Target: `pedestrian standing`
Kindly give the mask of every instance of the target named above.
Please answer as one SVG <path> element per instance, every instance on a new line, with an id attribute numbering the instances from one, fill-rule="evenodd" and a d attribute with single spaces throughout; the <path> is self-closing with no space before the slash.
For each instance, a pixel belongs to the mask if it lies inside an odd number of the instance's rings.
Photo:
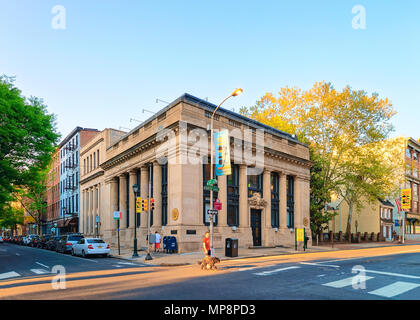
<path id="1" fill-rule="evenodd" d="M 155 235 L 155 252 L 158 251 L 156 252 L 160 252 L 161 238 L 161 236 L 156 230 Z"/>
<path id="2" fill-rule="evenodd" d="M 203 239 L 203 252 L 205 255 L 206 256 L 211 256 L 210 241 L 209 234 L 208 230 L 205 234 L 205 237 Z"/>

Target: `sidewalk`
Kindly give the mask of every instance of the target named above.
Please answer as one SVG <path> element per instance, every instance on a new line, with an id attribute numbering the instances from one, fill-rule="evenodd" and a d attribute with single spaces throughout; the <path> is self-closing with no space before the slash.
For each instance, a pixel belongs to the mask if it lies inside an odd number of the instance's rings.
<path id="1" fill-rule="evenodd" d="M 117 250 L 111 250 L 110 257 L 121 259 L 152 265 L 169 266 L 175 266 L 195 264 L 204 257 L 202 252 L 177 253 L 171 254 L 151 252 L 153 260 L 145 261 L 147 253 L 146 251 L 138 251 L 139 258 L 132 258 L 132 251 L 124 250 L 119 256 Z M 298 251 L 295 251 L 294 247 L 275 247 L 273 248 L 254 248 L 250 249 L 246 248 L 239 248 L 238 257 L 226 257 L 224 254 L 224 248 L 220 248 L 216 249 L 216 256 L 225 261 L 228 260 L 234 260 L 255 257 L 271 256 L 291 254 L 299 254 L 304 253 L 303 248 L 298 248 Z M 369 243 L 352 243 L 348 244 L 344 243 L 336 244 L 332 247 L 330 243 L 322 243 L 322 245 L 316 246 L 312 246 L 306 249 L 305 253 L 322 252 L 341 250 L 346 250 L 381 247 L 400 246 L 403 245 L 396 242 L 373 242 Z M 412 241 L 406 240 L 404 245 L 420 244 L 420 241 Z"/>

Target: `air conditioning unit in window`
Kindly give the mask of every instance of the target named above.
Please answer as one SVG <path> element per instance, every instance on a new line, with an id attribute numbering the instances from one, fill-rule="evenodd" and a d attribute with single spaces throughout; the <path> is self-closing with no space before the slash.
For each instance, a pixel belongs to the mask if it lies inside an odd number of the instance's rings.
<path id="1" fill-rule="evenodd" d="M 237 227 L 236 226 L 232 226 L 232 231 L 236 231 L 237 229 Z"/>
<path id="2" fill-rule="evenodd" d="M 274 228 L 275 232 L 278 232 L 280 230 L 277 228 L 278 227 Z"/>

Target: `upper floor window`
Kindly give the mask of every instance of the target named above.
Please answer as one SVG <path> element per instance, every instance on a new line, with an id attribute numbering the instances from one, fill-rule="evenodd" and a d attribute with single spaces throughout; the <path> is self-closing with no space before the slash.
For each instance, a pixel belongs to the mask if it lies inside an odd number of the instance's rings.
<path id="1" fill-rule="evenodd" d="M 406 150 L 406 157 L 411 158 L 411 151 L 408 147 Z"/>

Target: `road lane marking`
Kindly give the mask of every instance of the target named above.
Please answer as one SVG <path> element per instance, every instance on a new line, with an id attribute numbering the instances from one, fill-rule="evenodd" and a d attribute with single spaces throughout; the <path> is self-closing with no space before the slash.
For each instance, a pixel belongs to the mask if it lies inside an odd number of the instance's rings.
<path id="1" fill-rule="evenodd" d="M 323 264 L 319 263 L 315 263 L 301 262 L 300 264 L 306 265 L 310 265 L 323 267 L 327 267 L 340 268 L 340 266 L 334 265 Z"/>
<path id="2" fill-rule="evenodd" d="M 17 277 L 21 276 L 20 274 L 13 271 L 11 272 L 9 272 L 0 274 L 0 280 L 3 279 L 5 279 L 13 277 Z"/>
<path id="3" fill-rule="evenodd" d="M 41 263 L 37 262 L 35 263 L 39 265 L 40 265 L 48 269 L 49 269 L 49 267 Z"/>
<path id="4" fill-rule="evenodd" d="M 16 253 L 16 256 L 20 256 L 20 254 L 18 253 Z"/>
<path id="5" fill-rule="evenodd" d="M 123 265 L 137 265 L 137 264 L 129 262 L 118 262 L 118 264 Z"/>
<path id="6" fill-rule="evenodd" d="M 362 270 L 365 272 L 374 273 L 384 275 L 394 276 L 398 277 L 402 277 L 412 279 L 420 279 L 420 276 L 416 276 L 403 274 L 387 272 L 371 270 Z"/>
<path id="7" fill-rule="evenodd" d="M 323 284 L 325 286 L 336 288 L 341 288 L 352 285 L 354 277 L 349 277 L 351 278 L 348 278 Z M 365 276 L 366 277 L 361 276 L 357 276 L 358 278 L 358 282 L 362 281 L 362 280 L 366 281 L 370 279 L 373 279 L 373 277 Z"/>
<path id="8" fill-rule="evenodd" d="M 242 268 L 234 271 L 238 272 L 242 271 L 253 270 L 258 268 L 260 267 L 250 267 L 246 268 Z"/>
<path id="9" fill-rule="evenodd" d="M 49 273 L 49 271 L 41 269 L 30 269 L 31 272 L 38 274 L 44 274 Z"/>
<path id="10" fill-rule="evenodd" d="M 0 252 L 7 252 L 7 249 L 0 248 Z"/>
<path id="11" fill-rule="evenodd" d="M 397 281 L 395 283 L 367 293 L 371 294 L 376 295 L 388 298 L 391 298 L 411 290 L 420 286 L 420 284 L 407 282 Z"/>
<path id="12" fill-rule="evenodd" d="M 294 269 L 297 269 L 301 267 L 297 266 L 290 266 L 292 267 L 287 267 L 273 270 L 269 271 L 262 272 L 258 273 L 254 273 L 255 275 L 264 276 L 269 275 L 283 271 Z"/>

